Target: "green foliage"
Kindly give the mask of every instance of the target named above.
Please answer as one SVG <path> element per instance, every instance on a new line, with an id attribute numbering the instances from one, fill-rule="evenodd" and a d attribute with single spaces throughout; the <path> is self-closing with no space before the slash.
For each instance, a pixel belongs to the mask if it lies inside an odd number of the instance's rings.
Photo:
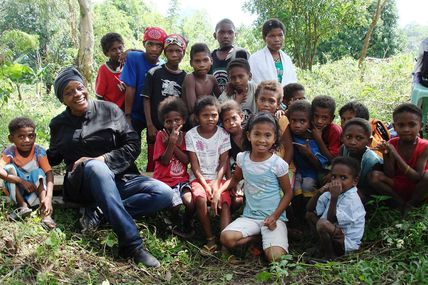
<path id="1" fill-rule="evenodd" d="M 331 1 L 309 0 L 289 0 L 285 1 L 271 0 L 248 0 L 245 5 L 247 10 L 258 15 L 258 27 L 260 27 L 266 19 L 273 18 L 279 18 L 284 24 L 286 28 L 286 49 L 292 54 L 295 64 L 303 69 L 311 69 L 314 63 L 319 44 L 339 33 L 344 25 L 353 26 L 357 21 L 360 15 L 366 13 L 366 8 L 367 2 L 358 0 L 347 1 L 337 0 Z"/>
<path id="2" fill-rule="evenodd" d="M 408 24 L 403 28 L 401 29 L 401 33 L 405 35 L 406 43 L 404 52 L 416 54 L 416 51 L 418 51 L 420 44 L 428 35 L 428 25 L 423 26 L 418 24 L 412 23 L 413 24 Z"/>
<path id="3" fill-rule="evenodd" d="M 11 30 L 3 32 L 0 38 L 0 42 L 1 44 L 0 49 L 7 60 L 12 61 L 29 53 L 37 51 L 39 47 L 39 41 L 37 35 L 31 35 L 19 30 Z"/>
<path id="4" fill-rule="evenodd" d="M 357 59 L 360 55 L 363 44 L 363 40 L 367 31 L 376 8 L 376 1 L 372 1 L 368 8 L 366 13 L 362 13 L 360 17 L 353 23 L 342 26 L 338 34 L 329 39 L 322 41 L 317 52 L 318 61 L 323 63 L 327 60 L 336 60 L 349 55 Z M 398 16 L 395 0 L 390 0 L 387 3 L 373 32 L 368 49 L 368 57 L 384 58 L 393 56 L 402 50 L 405 44 L 405 40 L 398 30 L 397 24 Z"/>

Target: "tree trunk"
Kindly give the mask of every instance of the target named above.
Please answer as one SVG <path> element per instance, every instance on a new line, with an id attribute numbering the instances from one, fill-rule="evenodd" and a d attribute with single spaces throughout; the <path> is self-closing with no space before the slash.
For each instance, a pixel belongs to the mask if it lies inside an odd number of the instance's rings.
<path id="1" fill-rule="evenodd" d="M 371 23 L 365 36 L 362 49 L 361 52 L 358 65 L 360 69 L 361 67 L 362 69 L 364 61 L 367 55 L 367 51 L 369 44 L 370 39 L 373 31 L 376 26 L 376 25 L 385 6 L 388 0 L 377 0 L 377 6 Z"/>
<path id="2" fill-rule="evenodd" d="M 91 0 L 79 0 L 80 12 L 80 36 L 78 58 L 78 68 L 86 79 L 89 84 L 92 80 L 92 71 L 93 53 L 94 41 L 92 20 L 91 7 Z"/>
<path id="3" fill-rule="evenodd" d="M 69 0 L 67 1 L 69 13 L 69 20 L 71 37 L 73 45 L 73 47 L 78 48 L 79 46 L 78 32 L 77 23 L 76 8 L 75 10 L 74 0 Z"/>

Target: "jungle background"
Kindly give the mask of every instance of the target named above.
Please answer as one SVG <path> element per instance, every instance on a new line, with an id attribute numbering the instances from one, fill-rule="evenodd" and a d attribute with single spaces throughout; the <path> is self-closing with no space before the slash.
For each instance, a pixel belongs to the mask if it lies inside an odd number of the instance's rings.
<path id="1" fill-rule="evenodd" d="M 319 284 L 428 284 L 428 206 L 415 210 L 405 219 L 401 219 L 398 211 L 385 206 L 383 197 L 375 197 L 368 206 L 366 228 L 362 249 L 357 253 L 326 263 L 308 262 L 305 251 L 310 241 L 290 241 L 290 254 L 269 267 L 261 258 L 252 258 L 242 251 L 243 262 L 235 266 L 229 265 L 221 256 L 201 257 L 198 252 L 204 241 L 200 232 L 193 241 L 185 241 L 172 236 L 161 216 L 139 219 L 138 224 L 148 249 L 161 260 L 162 268 L 154 270 L 136 266 L 131 263 L 116 260 L 117 240 L 110 228 L 105 227 L 92 237 L 80 234 L 78 219 L 80 213 L 74 209 L 57 208 L 54 215 L 59 228 L 47 233 L 39 224 L 40 220 L 35 213 L 25 221 L 13 223 L 6 220 L 6 215 L 12 208 L 5 198 L 0 204 L 0 284 L 136 284 L 252 284 L 256 283 Z M 144 0 L 109 0 L 93 3 L 87 0 L 2 0 L 0 7 L 0 150 L 8 145 L 7 122 L 19 115 L 30 116 L 37 123 L 37 142 L 47 148 L 49 141 L 49 121 L 65 109 L 54 96 L 52 86 L 56 73 L 65 66 L 75 65 L 83 72 L 92 91 L 98 68 L 106 59 L 98 42 L 106 32 L 118 32 L 123 36 L 126 48 L 143 49 L 142 36 L 145 26 L 162 26 L 166 31 L 184 34 L 190 45 L 203 41 L 212 49 L 217 48 L 213 35 L 213 26 L 205 10 L 183 13 L 179 0 L 170 0 L 168 14 L 163 15 Z M 368 106 L 371 116 L 390 123 L 392 110 L 399 103 L 409 101 L 411 92 L 411 74 L 418 45 L 428 34 L 428 26 L 413 24 L 398 29 L 396 4 L 394 0 L 349 1 L 293 0 L 247 0 L 242 8 L 258 16 L 252 25 L 237 25 L 237 36 L 235 44 L 253 52 L 263 47 L 261 25 L 268 18 L 277 17 L 287 25 L 284 50 L 289 53 L 298 69 L 299 82 L 304 85 L 308 99 L 321 94 L 334 96 L 338 107 L 351 100 L 360 100 Z M 191 72 L 188 52 L 180 65 L 184 70 Z M 141 169 L 146 160 L 145 145 L 137 162 Z M 59 175 L 63 169 L 59 167 L 54 169 Z"/>

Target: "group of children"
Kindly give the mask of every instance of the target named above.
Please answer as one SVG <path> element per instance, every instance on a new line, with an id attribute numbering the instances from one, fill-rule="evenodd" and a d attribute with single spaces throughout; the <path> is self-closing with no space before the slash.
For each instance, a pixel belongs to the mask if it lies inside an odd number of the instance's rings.
<path id="1" fill-rule="evenodd" d="M 284 84 L 283 74 L 275 73 L 275 80 L 252 81 L 252 66 L 258 62 L 247 61 L 248 53 L 242 49 L 233 49 L 234 25 L 225 19 L 216 26 L 215 36 L 221 47 L 212 54 L 203 43 L 194 44 L 190 50 L 190 63 L 194 70 L 190 75 L 178 68 L 188 45 L 183 37 L 175 34 L 167 36 L 163 44 L 166 63 L 152 68 L 147 74 L 142 94 L 148 133 L 153 143 L 154 177 L 170 186 L 174 194 L 171 214 L 176 224 L 175 233 L 186 238 L 191 238 L 195 232 L 193 218 L 196 214 L 206 241 L 200 253 L 211 254 L 218 250 L 218 236 L 224 253 L 243 245 L 257 243 L 257 236 L 262 235 L 262 247 L 268 261 L 276 260 L 288 251 L 287 225 L 307 223 L 319 237 L 321 254 L 330 258 L 359 249 L 364 230 L 365 214 L 364 204 L 372 194 L 387 195 L 404 213 L 425 201 L 428 196 L 428 142 L 419 136 L 422 126 L 422 114 L 419 108 L 410 104 L 401 104 L 393 111 L 393 122 L 397 137 L 391 139 L 387 130 L 381 122 L 375 120 L 369 121 L 369 112 L 361 102 L 350 102 L 340 108 L 341 126 L 334 124 L 336 109 L 335 100 L 328 96 L 316 96 L 310 103 L 306 97 L 304 87 L 297 83 Z M 29 194 L 36 192 L 41 202 L 43 218 L 51 219 L 52 172 L 45 158 L 44 151 L 35 144 L 35 126 L 18 117 L 19 124 L 11 121 L 9 139 L 15 146 L 4 150 L 0 166 L 0 176 L 8 185 L 17 184 L 20 191 L 10 191 L 23 214 L 29 210 Z M 103 51 L 110 59 L 100 70 L 97 80 L 97 95 L 105 100 L 110 100 L 105 90 L 111 88 L 124 88 L 117 76 L 101 77 L 105 71 L 119 72 L 118 58 L 123 48 L 123 42 L 118 34 L 105 36 L 102 41 Z M 263 30 L 267 45 L 271 44 L 278 51 L 277 33 L 284 32 L 283 26 L 269 20 Z M 212 69 L 220 70 L 221 65 L 212 63 L 215 57 L 228 61 L 223 69 L 228 76 L 221 75 L 222 85 L 217 81 Z M 220 235 L 213 230 L 209 208 L 220 217 Z M 232 221 L 232 212 L 237 211 L 245 203 L 241 217 Z M 281 71 L 289 68 L 283 55 L 277 52 L 277 56 L 282 57 Z M 37 166 L 42 167 L 44 174 L 31 172 Z M 123 99 L 114 102 L 123 108 Z M 184 214 L 180 216 L 180 207 L 184 203 Z M 11 172 L 6 164 L 14 166 L 15 172 Z"/>

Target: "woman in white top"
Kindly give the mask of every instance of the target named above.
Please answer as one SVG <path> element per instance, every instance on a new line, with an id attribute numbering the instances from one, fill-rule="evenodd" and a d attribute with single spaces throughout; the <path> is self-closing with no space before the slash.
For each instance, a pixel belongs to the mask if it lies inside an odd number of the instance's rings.
<path id="1" fill-rule="evenodd" d="M 297 78 L 295 68 L 289 56 L 284 52 L 281 49 L 283 45 L 285 33 L 285 28 L 283 23 L 277 19 L 270 19 L 263 24 L 262 31 L 263 39 L 267 45 L 264 48 L 251 55 L 249 61 L 251 68 L 253 82 L 258 83 L 265 80 L 277 80 L 283 86 L 288 84 L 297 82 Z"/>

